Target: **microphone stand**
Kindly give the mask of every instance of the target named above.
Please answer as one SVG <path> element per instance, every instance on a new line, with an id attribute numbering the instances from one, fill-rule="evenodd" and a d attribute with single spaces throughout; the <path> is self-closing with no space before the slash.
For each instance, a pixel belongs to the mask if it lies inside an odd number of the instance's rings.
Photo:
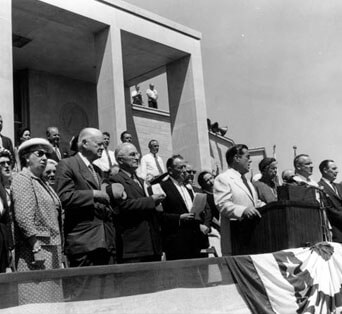
<path id="1" fill-rule="evenodd" d="M 332 237 L 331 233 L 329 229 L 329 223 L 326 212 L 326 208 L 324 200 L 326 197 L 326 196 L 323 190 L 320 188 L 312 187 L 317 191 L 318 191 L 319 198 L 319 202 L 320 210 L 319 209 L 320 214 L 321 224 L 323 236 L 323 241 L 332 242 Z"/>
<path id="2" fill-rule="evenodd" d="M 299 182 L 295 180 L 291 179 L 299 185 L 303 185 L 307 187 L 307 188 L 311 188 L 315 190 L 318 194 L 317 200 L 319 203 L 319 211 L 321 224 L 323 239 L 323 241 L 332 242 L 332 237 L 331 233 L 329 229 L 329 223 L 326 212 L 326 208 L 325 204 L 324 199 L 326 199 L 326 195 L 322 188 L 310 185 L 308 183 L 304 182 Z"/>

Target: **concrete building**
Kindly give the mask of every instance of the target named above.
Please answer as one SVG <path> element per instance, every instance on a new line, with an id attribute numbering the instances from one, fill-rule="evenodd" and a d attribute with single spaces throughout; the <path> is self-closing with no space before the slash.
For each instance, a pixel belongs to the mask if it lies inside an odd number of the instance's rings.
<path id="1" fill-rule="evenodd" d="M 132 133 L 135 143 L 144 154 L 149 139 L 155 138 L 161 143 L 161 155 L 165 158 L 175 152 L 180 153 L 198 169 L 210 169 L 209 139 L 206 124 L 207 115 L 206 110 L 201 57 L 201 34 L 188 28 L 141 9 L 118 0 L 1 0 L 0 13 L 0 60 L 1 64 L 0 75 L 0 113 L 4 120 L 3 134 L 14 138 L 15 130 L 22 126 L 30 126 L 33 136 L 43 136 L 47 126 L 54 125 L 59 127 L 64 145 L 84 126 L 93 126 L 110 132 L 112 136 L 111 148 L 118 144 L 120 133 L 127 129 Z M 142 107 L 132 106 L 130 99 L 130 88 L 136 84 L 153 78 L 163 73 L 167 81 L 168 110 L 158 110 Z"/>

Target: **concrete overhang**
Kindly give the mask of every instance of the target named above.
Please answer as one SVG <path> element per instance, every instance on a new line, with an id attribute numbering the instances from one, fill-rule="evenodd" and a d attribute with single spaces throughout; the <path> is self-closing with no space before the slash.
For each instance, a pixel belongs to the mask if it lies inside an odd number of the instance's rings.
<path id="1" fill-rule="evenodd" d="M 85 81 L 96 83 L 96 61 L 95 38 L 96 34 L 109 26 L 100 22 L 36 0 L 13 0 L 12 17 L 12 30 L 14 34 L 31 40 L 21 48 L 13 47 L 13 70 L 30 69 L 47 72 Z M 166 65 L 187 55 L 185 52 L 125 31 L 121 31 L 122 51 L 124 80 L 126 85 L 131 86 L 164 72 Z M 133 14 L 146 19 L 151 19 L 161 27 L 167 27 L 192 37 L 200 38 L 200 34 L 194 31 L 144 10 L 138 8 L 121 1 L 107 1 L 93 0 L 95 1 L 106 2 L 118 9 L 128 11 Z"/>
<path id="2" fill-rule="evenodd" d="M 121 30 L 122 46 L 122 52 L 124 75 L 124 79 L 127 86 L 131 86 L 163 73 L 166 65 L 184 57 L 188 55 L 184 52 L 147 39 Z"/>
<path id="3" fill-rule="evenodd" d="M 183 34 L 184 35 L 200 40 L 201 38 L 201 33 L 197 31 L 185 26 L 160 16 L 156 14 L 120 0 L 94 0 L 96 1 L 107 4 L 118 9 L 132 14 L 138 17 L 148 20 L 161 26 L 165 27 Z"/>
<path id="4" fill-rule="evenodd" d="M 86 81 L 94 82 L 96 78 L 96 59 L 94 45 L 94 34 L 109 26 L 102 23 L 86 18 L 47 4 L 43 2 L 30 0 L 13 0 L 12 15 L 12 33 L 31 40 L 28 44 L 20 48 L 13 47 L 13 65 L 14 71 L 24 69 L 31 69 L 43 71 Z"/>

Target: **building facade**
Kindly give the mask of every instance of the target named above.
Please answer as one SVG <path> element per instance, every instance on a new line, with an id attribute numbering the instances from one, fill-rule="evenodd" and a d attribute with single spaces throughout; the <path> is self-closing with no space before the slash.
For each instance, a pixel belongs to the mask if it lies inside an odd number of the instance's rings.
<path id="1" fill-rule="evenodd" d="M 67 145 L 72 136 L 78 133 L 81 128 L 88 126 L 96 127 L 109 132 L 112 136 L 111 149 L 117 145 L 122 131 L 129 130 L 132 134 L 136 145 L 144 152 L 148 138 L 155 138 L 161 142 L 161 153 L 165 148 L 165 158 L 175 152 L 180 153 L 198 169 L 210 169 L 211 165 L 208 134 L 206 126 L 207 114 L 206 110 L 201 53 L 201 34 L 188 28 L 141 9 L 118 0 L 2 0 L 0 8 L 0 26 L 2 30 L 0 37 L 0 58 L 2 66 L 0 70 L 0 112 L 4 121 L 3 133 L 14 139 L 16 131 L 22 127 L 30 127 L 33 136 L 45 136 L 45 127 L 54 125 L 59 127 L 63 144 Z M 131 105 L 130 88 L 136 84 L 153 79 L 162 73 L 166 78 L 166 89 L 162 92 L 167 94 L 168 110 L 155 110 L 148 108 L 137 108 Z M 141 122 L 149 118 L 147 125 Z"/>

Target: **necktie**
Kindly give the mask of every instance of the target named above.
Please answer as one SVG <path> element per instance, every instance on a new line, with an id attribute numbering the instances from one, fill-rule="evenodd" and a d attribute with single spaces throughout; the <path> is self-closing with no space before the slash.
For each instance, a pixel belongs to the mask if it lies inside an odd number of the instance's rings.
<path id="1" fill-rule="evenodd" d="M 139 181 L 134 173 L 131 175 L 132 180 L 141 188 L 143 189 Z"/>
<path id="2" fill-rule="evenodd" d="M 332 188 L 333 186 L 334 192 L 337 193 L 335 194 L 339 196 L 339 194 L 335 183 L 333 182 L 331 182 Z"/>
<path id="3" fill-rule="evenodd" d="M 159 162 L 156 154 L 153 155 L 155 160 L 156 164 L 159 174 L 163 174 L 163 171 Z"/>
<path id="4" fill-rule="evenodd" d="M 253 196 L 253 194 L 249 185 L 245 176 L 243 174 L 241 177 L 243 182 L 248 189 L 251 196 Z"/>
<path id="5" fill-rule="evenodd" d="M 110 157 L 107 149 L 105 149 L 105 151 L 107 155 L 109 168 L 109 172 L 111 170 L 113 166 L 111 160 L 111 158 Z"/>
<path id="6" fill-rule="evenodd" d="M 60 161 L 61 159 L 61 154 L 57 146 L 55 146 L 55 151 L 57 156 Z"/>
<path id="7" fill-rule="evenodd" d="M 99 188 L 100 184 L 99 186 L 99 180 L 95 171 L 92 165 L 90 163 L 88 167 L 95 181 L 98 188 Z"/>

